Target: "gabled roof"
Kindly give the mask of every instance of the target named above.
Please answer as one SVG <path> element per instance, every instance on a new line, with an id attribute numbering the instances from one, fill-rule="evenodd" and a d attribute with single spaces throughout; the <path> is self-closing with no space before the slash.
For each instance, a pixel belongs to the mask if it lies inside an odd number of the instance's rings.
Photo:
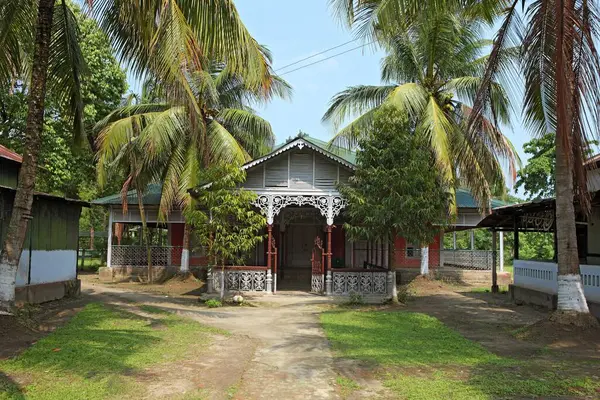
<path id="1" fill-rule="evenodd" d="M 18 163 L 22 163 L 23 160 L 21 155 L 18 154 L 10 150 L 6 147 L 2 145 L 0 145 L 0 158 L 2 158 L 10 160 Z"/>
<path id="2" fill-rule="evenodd" d="M 311 149 L 351 169 L 356 169 L 356 153 L 352 151 L 336 146 L 332 145 L 331 146 L 326 142 L 311 137 L 307 135 L 299 134 L 299 135 L 285 143 L 275 146 L 271 152 L 264 156 L 249 162 L 243 165 L 242 168 L 246 170 L 260 164 L 285 152 L 294 148 L 302 149 L 306 147 Z"/>
<path id="3" fill-rule="evenodd" d="M 148 184 L 143 195 L 143 204 L 148 205 L 159 205 L 162 192 L 162 184 Z M 93 200 L 91 203 L 95 205 L 122 205 L 121 193 L 115 194 Z M 127 204 L 138 204 L 138 199 L 136 190 L 132 190 L 127 193 Z"/>
<path id="4" fill-rule="evenodd" d="M 461 188 L 457 189 L 455 194 L 457 207 L 462 208 L 478 208 L 478 205 L 475 199 L 468 189 Z M 491 198 L 491 207 L 492 209 L 505 206 L 512 204 L 495 198 Z"/>

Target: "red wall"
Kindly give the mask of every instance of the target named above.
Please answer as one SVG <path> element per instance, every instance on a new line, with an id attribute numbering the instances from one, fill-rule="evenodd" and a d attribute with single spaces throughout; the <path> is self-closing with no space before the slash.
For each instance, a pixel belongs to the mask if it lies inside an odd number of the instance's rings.
<path id="1" fill-rule="evenodd" d="M 395 266 L 398 267 L 420 268 L 420 258 L 406 258 L 406 241 L 403 237 L 397 236 L 395 240 Z M 440 235 L 435 237 L 434 242 L 429 244 L 429 267 L 438 267 L 440 260 Z"/>
<path id="2" fill-rule="evenodd" d="M 342 226 L 338 225 L 332 229 L 332 258 L 345 258 L 345 232 Z"/>

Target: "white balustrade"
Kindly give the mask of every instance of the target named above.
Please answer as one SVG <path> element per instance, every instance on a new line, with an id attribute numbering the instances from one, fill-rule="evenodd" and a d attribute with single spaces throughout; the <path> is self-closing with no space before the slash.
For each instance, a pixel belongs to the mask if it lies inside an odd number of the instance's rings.
<path id="1" fill-rule="evenodd" d="M 514 285 L 520 287 L 528 288 L 552 294 L 557 294 L 558 288 L 557 276 L 558 274 L 558 268 L 556 263 L 530 260 L 514 260 Z M 600 302 L 600 266 L 596 265 L 580 265 L 580 272 L 585 296 L 588 301 Z"/>

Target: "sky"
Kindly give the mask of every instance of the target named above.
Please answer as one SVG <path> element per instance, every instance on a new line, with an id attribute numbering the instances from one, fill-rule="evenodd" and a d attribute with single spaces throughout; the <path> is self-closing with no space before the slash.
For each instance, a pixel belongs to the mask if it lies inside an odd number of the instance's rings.
<path id="1" fill-rule="evenodd" d="M 274 68 L 290 83 L 294 91 L 292 99 L 288 101 L 278 99 L 263 107 L 258 109 L 260 115 L 271 123 L 278 143 L 297 134 L 300 130 L 320 139 L 327 140 L 331 139 L 334 133 L 332 127 L 322 124 L 321 119 L 332 97 L 349 86 L 362 84 L 375 85 L 380 83 L 380 60 L 383 54 L 368 47 L 350 52 L 294 72 L 284 73 L 301 66 L 359 46 L 362 42 L 354 42 L 283 70 L 277 70 L 284 66 L 354 39 L 352 33 L 337 20 L 328 6 L 328 0 L 283 1 L 279 0 L 236 0 L 236 5 L 244 23 L 255 38 L 270 49 L 274 57 Z M 519 121 L 515 121 L 512 129 L 504 129 L 504 132 L 514 144 L 524 163 L 526 159 L 522 149 L 524 143 L 530 140 L 530 136 L 521 126 Z M 139 86 L 134 82 L 129 82 L 133 90 Z"/>

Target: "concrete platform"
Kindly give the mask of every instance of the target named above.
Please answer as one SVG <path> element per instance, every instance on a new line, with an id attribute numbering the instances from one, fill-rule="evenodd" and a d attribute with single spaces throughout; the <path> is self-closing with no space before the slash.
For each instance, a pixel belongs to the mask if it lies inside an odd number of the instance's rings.
<path id="1" fill-rule="evenodd" d="M 79 296 L 81 289 L 81 283 L 79 279 L 71 280 L 40 284 L 28 285 L 15 288 L 15 303 L 22 303 L 37 304 L 60 299 L 66 297 L 70 297 Z"/>

